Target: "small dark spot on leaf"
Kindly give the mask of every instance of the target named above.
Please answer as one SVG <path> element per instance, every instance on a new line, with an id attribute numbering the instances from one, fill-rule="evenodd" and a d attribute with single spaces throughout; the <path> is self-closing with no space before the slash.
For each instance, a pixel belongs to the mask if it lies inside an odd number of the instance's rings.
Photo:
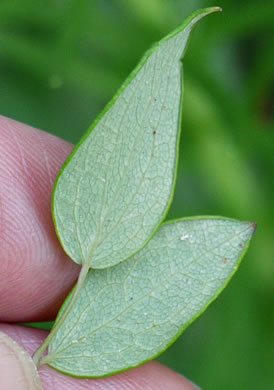
<path id="1" fill-rule="evenodd" d="M 224 262 L 224 264 L 228 262 L 228 258 L 224 258 L 222 261 L 223 264 Z"/>
<path id="2" fill-rule="evenodd" d="M 119 319 L 117 319 L 117 322 L 121 322 L 121 320 Z"/>
<path id="3" fill-rule="evenodd" d="M 156 133 L 155 129 L 153 132 L 153 135 L 157 134 Z"/>
<path id="4" fill-rule="evenodd" d="M 155 103 L 157 100 L 157 98 L 154 98 Z"/>
<path id="5" fill-rule="evenodd" d="M 166 110 L 166 106 L 162 106 L 162 110 Z"/>
<path id="6" fill-rule="evenodd" d="M 140 323 L 138 322 L 136 322 L 136 325 L 140 325 Z"/>
<path id="7" fill-rule="evenodd" d="M 245 246 L 243 245 L 245 244 L 241 243 L 238 245 L 242 248 Z"/>
<path id="8" fill-rule="evenodd" d="M 133 299 L 133 297 L 130 297 L 131 302 Z"/>

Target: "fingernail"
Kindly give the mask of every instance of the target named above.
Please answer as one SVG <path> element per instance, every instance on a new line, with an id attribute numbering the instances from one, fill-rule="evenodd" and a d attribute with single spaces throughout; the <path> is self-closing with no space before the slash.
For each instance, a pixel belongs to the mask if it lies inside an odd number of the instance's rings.
<path id="1" fill-rule="evenodd" d="M 33 361 L 28 353 L 16 342 L 3 332 L 0 332 L 0 367 L 1 389 L 10 390 L 43 390 L 42 384 L 38 373 Z"/>

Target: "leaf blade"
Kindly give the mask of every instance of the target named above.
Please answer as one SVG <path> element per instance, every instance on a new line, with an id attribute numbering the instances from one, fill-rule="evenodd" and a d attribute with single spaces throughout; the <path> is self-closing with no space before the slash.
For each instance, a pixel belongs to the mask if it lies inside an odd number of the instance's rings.
<path id="1" fill-rule="evenodd" d="M 255 229 L 255 225 L 217 217 L 213 218 L 206 217 L 198 219 L 186 219 L 163 225 L 146 247 L 133 258 L 107 270 L 99 270 L 90 272 L 77 306 L 52 341 L 49 347 L 48 363 L 54 368 L 70 375 L 85 377 L 102 377 L 134 367 L 156 357 L 175 341 L 187 326 L 204 311 L 226 285 L 238 267 Z M 76 314 L 80 307 L 81 315 Z"/>
<path id="2" fill-rule="evenodd" d="M 130 257 L 144 246 L 153 235 L 166 215 L 172 199 L 176 176 L 178 148 L 180 130 L 182 82 L 181 77 L 181 60 L 192 28 L 200 19 L 210 13 L 218 11 L 218 8 L 210 8 L 196 13 L 182 26 L 166 37 L 148 51 L 139 65 L 77 146 L 58 176 L 54 188 L 52 207 L 52 212 L 57 234 L 66 253 L 78 264 L 88 264 L 93 268 L 105 268 L 116 264 Z"/>

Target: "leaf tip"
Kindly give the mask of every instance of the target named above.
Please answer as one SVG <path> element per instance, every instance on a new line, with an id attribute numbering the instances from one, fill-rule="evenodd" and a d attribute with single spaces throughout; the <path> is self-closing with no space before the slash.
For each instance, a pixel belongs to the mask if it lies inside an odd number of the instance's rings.
<path id="1" fill-rule="evenodd" d="M 206 15 L 218 12 L 222 12 L 224 10 L 221 7 L 217 6 L 213 7 L 211 7 L 200 10 Z"/>
<path id="2" fill-rule="evenodd" d="M 250 225 L 251 228 L 253 229 L 252 236 L 255 234 L 257 227 L 257 223 L 255 222 L 251 222 Z"/>
<path id="3" fill-rule="evenodd" d="M 222 12 L 223 10 L 221 7 L 217 6 L 212 8 L 212 12 Z"/>
<path id="4" fill-rule="evenodd" d="M 244 223 L 246 227 L 248 230 L 249 240 L 251 240 L 255 233 L 257 228 L 257 224 L 258 223 L 254 222 L 249 221 Z"/>

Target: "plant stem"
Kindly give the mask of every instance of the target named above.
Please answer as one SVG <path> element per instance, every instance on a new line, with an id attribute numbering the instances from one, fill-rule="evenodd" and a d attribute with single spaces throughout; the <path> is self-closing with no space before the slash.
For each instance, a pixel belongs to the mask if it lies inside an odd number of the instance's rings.
<path id="1" fill-rule="evenodd" d="M 56 334 L 68 316 L 72 309 L 74 304 L 78 297 L 80 292 L 89 270 L 89 266 L 88 264 L 84 264 L 81 269 L 77 282 L 75 290 L 69 303 L 62 314 L 58 321 L 54 325 L 52 329 L 47 337 L 44 341 L 42 345 L 36 350 L 33 356 L 33 360 L 38 369 L 39 369 L 41 361 L 42 356 L 49 344 Z"/>

